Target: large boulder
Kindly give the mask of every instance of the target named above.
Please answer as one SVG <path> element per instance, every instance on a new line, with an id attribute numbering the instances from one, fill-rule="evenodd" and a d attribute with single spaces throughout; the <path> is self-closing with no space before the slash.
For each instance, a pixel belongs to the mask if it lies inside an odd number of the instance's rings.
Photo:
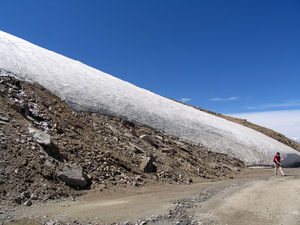
<path id="1" fill-rule="evenodd" d="M 65 166 L 61 172 L 59 173 L 58 177 L 66 183 L 66 184 L 79 187 L 83 187 L 87 186 L 88 182 L 88 178 L 84 172 L 83 173 L 82 169 L 77 169 L 69 167 L 70 166 Z"/>

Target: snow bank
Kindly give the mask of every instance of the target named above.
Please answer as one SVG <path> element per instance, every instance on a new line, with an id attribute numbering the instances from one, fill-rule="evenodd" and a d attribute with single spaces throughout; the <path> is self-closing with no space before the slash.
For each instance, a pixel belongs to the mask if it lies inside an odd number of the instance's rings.
<path id="1" fill-rule="evenodd" d="M 224 153 L 241 160 L 248 165 L 271 165 L 273 158 L 277 151 L 281 152 L 284 167 L 300 163 L 300 153 L 260 133 L 253 130 L 173 101 L 138 87 L 76 61 L 37 46 L 16 37 L 0 31 L 0 69 L 12 72 L 20 79 L 36 82 L 43 86 L 64 100 L 76 110 L 83 110 L 121 117 L 125 119 L 139 124 L 143 124 L 177 137 L 183 141 L 199 145 L 203 145 L 216 152 Z"/>

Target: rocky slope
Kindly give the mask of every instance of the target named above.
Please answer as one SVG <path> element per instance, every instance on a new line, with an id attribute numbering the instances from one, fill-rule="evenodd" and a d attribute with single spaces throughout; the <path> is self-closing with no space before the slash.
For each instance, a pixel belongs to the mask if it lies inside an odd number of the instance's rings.
<path id="1" fill-rule="evenodd" d="M 229 157 L 225 155 L 212 152 L 204 146 L 199 147 L 181 142 L 176 138 L 158 132 L 146 126 L 140 126 L 116 117 L 106 116 L 94 113 L 73 111 L 69 105 L 39 85 L 17 80 L 10 76 L 2 76 L 0 82 L 0 136 L 1 140 L 0 151 L 0 201 L 2 206 L 13 207 L 23 207 L 40 202 L 45 202 L 67 198 L 74 198 L 91 189 L 102 191 L 121 188 L 132 187 L 139 188 L 150 182 L 161 182 L 190 184 L 196 176 L 205 179 L 214 179 L 224 177 L 231 177 L 241 172 L 245 166 L 241 161 Z M 8 212 L 12 208 L 0 207 L 0 221 L 13 220 L 13 216 Z"/>

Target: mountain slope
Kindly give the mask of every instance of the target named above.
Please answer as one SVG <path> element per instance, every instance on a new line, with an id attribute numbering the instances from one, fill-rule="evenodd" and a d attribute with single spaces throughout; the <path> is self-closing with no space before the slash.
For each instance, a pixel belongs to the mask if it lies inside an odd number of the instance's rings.
<path id="1" fill-rule="evenodd" d="M 4 32 L 0 32 L 0 46 L 1 52 L 0 69 L 11 72 L 21 79 L 37 82 L 64 100 L 76 110 L 85 110 L 102 114 L 116 116 L 135 123 L 149 126 L 155 129 L 177 137 L 182 141 L 208 147 L 212 151 L 223 153 L 241 160 L 247 165 L 271 165 L 273 156 L 278 151 L 282 152 L 283 163 L 286 167 L 300 163 L 300 153 L 291 148 L 276 141 L 260 133 L 242 126 L 170 100 L 138 87 L 76 61 L 34 45 Z"/>
<path id="2" fill-rule="evenodd" d="M 74 197 L 83 194 L 90 189 L 97 191 L 110 192 L 142 187 L 149 184 L 169 183 L 188 184 L 194 180 L 205 179 L 231 178 L 248 170 L 241 161 L 227 156 L 210 151 L 204 147 L 189 145 L 181 142 L 176 138 L 158 132 L 148 127 L 136 125 L 120 118 L 80 111 L 76 112 L 62 100 L 36 83 L 33 84 L 15 79 L 10 76 L 0 76 L 0 156 L 1 160 L 0 169 L 0 205 L 13 207 L 13 209 L 5 209 L 1 207 L 0 220 L 1 225 L 10 216 L 13 220 L 15 206 L 26 202 L 31 199 L 32 204 Z M 65 166 L 80 169 L 88 176 L 88 184 L 84 189 L 68 185 L 58 177 L 61 171 Z M 29 132 L 29 128 L 47 132 L 51 138 L 51 145 L 44 145 L 38 142 Z M 143 162 L 148 157 L 153 159 L 153 171 L 144 171 Z M 144 135 L 152 140 L 152 144 L 143 139 Z"/>

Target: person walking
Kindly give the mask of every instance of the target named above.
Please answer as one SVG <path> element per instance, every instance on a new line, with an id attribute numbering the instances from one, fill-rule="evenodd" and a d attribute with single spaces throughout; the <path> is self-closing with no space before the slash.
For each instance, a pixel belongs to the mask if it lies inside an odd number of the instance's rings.
<path id="1" fill-rule="evenodd" d="M 278 167 L 280 171 L 283 176 L 287 176 L 284 174 L 283 168 L 282 170 L 282 166 L 280 161 L 281 159 L 280 154 L 278 151 L 277 153 L 274 157 L 275 169 L 275 174 L 274 172 L 275 177 L 277 174 Z"/>

